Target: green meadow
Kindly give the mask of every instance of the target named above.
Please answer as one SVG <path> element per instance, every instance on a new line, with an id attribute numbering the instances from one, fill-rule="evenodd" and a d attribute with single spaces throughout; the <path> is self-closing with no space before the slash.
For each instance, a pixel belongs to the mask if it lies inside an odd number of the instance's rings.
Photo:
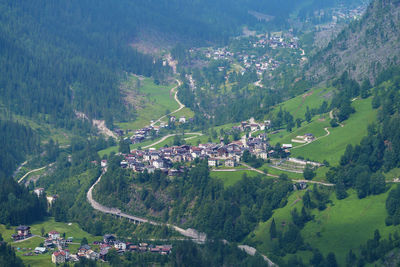
<path id="1" fill-rule="evenodd" d="M 346 255 L 350 249 L 359 254 L 360 245 L 365 244 L 367 240 L 372 238 L 375 228 L 379 230 L 382 237 L 387 238 L 390 233 L 400 230 L 400 226 L 385 226 L 385 219 L 387 215 L 385 203 L 388 193 L 372 196 L 362 199 L 358 199 L 357 194 L 352 190 L 348 190 L 349 197 L 342 200 L 337 200 L 333 192 L 331 195 L 331 202 L 325 210 L 321 211 L 315 209 L 311 212 L 315 216 L 313 220 L 307 223 L 301 231 L 301 234 L 305 243 L 309 243 L 313 247 L 317 247 L 325 256 L 330 252 L 334 252 L 340 266 L 344 265 Z M 267 254 L 272 250 L 272 244 L 269 235 L 269 228 L 273 217 L 277 226 L 277 230 L 284 231 L 285 227 L 282 223 L 286 223 L 291 222 L 291 212 L 295 207 L 299 212 L 303 205 L 301 198 L 305 191 L 296 191 L 291 194 L 285 207 L 275 210 L 271 219 L 266 222 L 261 222 L 255 230 L 248 236 L 247 241 L 250 243 L 255 244 L 260 251 Z M 303 262 L 307 264 L 312 254 L 308 251 L 298 251 L 297 255 L 303 258 Z M 285 259 L 290 258 L 288 254 Z"/>
<path id="2" fill-rule="evenodd" d="M 136 120 L 129 122 L 116 123 L 117 126 L 124 130 L 128 129 L 132 129 L 134 130 L 139 129 L 149 124 L 151 120 L 155 120 L 166 114 L 175 110 L 179 107 L 174 98 L 174 93 L 170 92 L 172 88 L 176 86 L 176 83 L 167 86 L 163 85 L 156 85 L 153 80 L 148 78 L 145 78 L 140 81 L 141 85 L 138 89 L 136 85 L 126 86 L 132 88 L 136 88 L 131 90 L 137 90 L 135 97 L 139 103 L 136 103 L 136 110 L 137 116 Z M 132 76 L 127 83 L 135 84 L 138 78 Z"/>
<path id="3" fill-rule="evenodd" d="M 276 107 L 274 112 L 278 112 L 281 106 L 283 110 L 286 110 L 292 114 L 295 119 L 299 118 L 304 119 L 307 107 L 307 105 L 310 109 L 317 108 L 325 101 L 329 102 L 331 98 L 333 88 L 320 88 L 318 89 L 310 90 L 303 94 L 288 100 L 284 102 Z"/>
<path id="4" fill-rule="evenodd" d="M 327 160 L 332 165 L 337 165 L 347 146 L 349 144 L 355 145 L 359 143 L 363 137 L 367 135 L 367 126 L 375 121 L 377 111 L 371 108 L 371 98 L 367 99 L 359 100 L 353 102 L 352 105 L 355 109 L 356 113 L 352 114 L 349 119 L 343 122 L 344 127 L 329 128 L 330 135 L 322 138 L 305 146 L 296 149 L 292 149 L 291 152 L 294 157 L 302 156 L 304 158 L 320 162 Z"/>
<path id="5" fill-rule="evenodd" d="M 221 180 L 223 183 L 225 188 L 233 185 L 239 181 L 243 178 L 243 175 L 247 175 L 247 177 L 255 177 L 259 175 L 261 175 L 260 174 L 254 171 L 248 170 L 243 170 L 239 171 L 235 171 L 215 172 L 210 172 L 210 176 L 215 179 Z"/>

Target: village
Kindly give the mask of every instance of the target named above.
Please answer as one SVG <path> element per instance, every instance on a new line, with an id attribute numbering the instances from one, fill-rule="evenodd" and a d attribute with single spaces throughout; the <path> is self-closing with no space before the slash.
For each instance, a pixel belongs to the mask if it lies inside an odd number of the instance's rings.
<path id="1" fill-rule="evenodd" d="M 246 50 L 237 51 L 233 52 L 229 47 L 215 48 L 210 47 L 205 49 L 192 49 L 189 51 L 193 54 L 199 52 L 201 53 L 203 57 L 209 60 L 225 60 L 231 63 L 237 62 L 242 68 L 241 72 L 242 76 L 246 71 L 255 70 L 259 78 L 267 71 L 273 71 L 280 66 L 282 62 L 274 58 L 271 53 L 264 53 L 261 56 L 249 50 L 254 50 L 261 49 L 267 51 L 267 48 L 275 49 L 284 48 L 298 50 L 303 56 L 304 51 L 299 48 L 298 39 L 292 33 L 274 32 L 263 34 L 255 35 L 249 38 Z M 218 71 L 223 71 L 225 67 L 220 67 Z"/>
<path id="2" fill-rule="evenodd" d="M 117 239 L 116 236 L 109 234 L 104 235 L 102 241 L 94 241 L 92 245 L 73 242 L 73 237 L 66 238 L 65 235 L 55 231 L 51 231 L 44 236 L 44 241 L 40 246 L 33 249 L 31 247 L 23 256 L 33 256 L 47 253 L 51 253 L 51 260 L 54 264 L 58 264 L 66 262 L 78 262 L 82 257 L 91 260 L 97 260 L 106 261 L 106 256 L 111 249 L 115 249 L 118 254 L 123 254 L 128 251 L 138 253 L 157 253 L 163 255 L 169 255 L 172 249 L 172 245 L 155 245 L 143 242 L 136 244 L 129 242 L 124 242 Z M 16 234 L 11 235 L 14 241 L 18 241 L 27 239 L 33 237 L 29 226 L 21 225 L 16 228 Z M 80 245 L 76 253 L 71 253 L 68 248 L 69 244 Z M 16 247 L 17 251 L 21 248 Z"/>
<path id="3" fill-rule="evenodd" d="M 288 158 L 292 144 L 283 144 L 279 147 L 274 147 L 270 146 L 265 130 L 270 127 L 271 122 L 267 120 L 262 123 L 255 122 L 253 118 L 248 121 L 243 121 L 239 126 L 232 126 L 232 131 L 239 131 L 243 134 L 239 140 L 226 143 L 222 137 L 219 143 L 208 143 L 195 146 L 185 144 L 178 146 L 163 147 L 158 149 L 152 148 L 143 150 L 139 149 L 131 150 L 129 154 L 122 154 L 124 157 L 120 164 L 121 167 L 133 170 L 135 172 L 145 172 L 152 173 L 159 169 L 170 177 L 177 176 L 185 170 L 184 163 L 193 161 L 197 159 L 202 160 L 207 160 L 209 167 L 216 168 L 222 165 L 228 168 L 234 168 L 239 165 L 242 160 L 243 154 L 246 150 L 253 156 L 264 161 L 273 158 Z M 307 143 L 311 142 L 316 138 L 311 134 L 307 134 L 291 141 L 302 143 Z M 107 167 L 107 160 L 101 160 L 101 167 Z M 134 135 L 132 142 L 133 144 L 136 138 Z"/>

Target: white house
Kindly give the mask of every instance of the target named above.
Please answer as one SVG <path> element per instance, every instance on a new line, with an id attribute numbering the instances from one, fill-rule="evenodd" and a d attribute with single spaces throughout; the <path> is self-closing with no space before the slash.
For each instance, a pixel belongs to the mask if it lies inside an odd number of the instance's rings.
<path id="1" fill-rule="evenodd" d="M 47 249 L 44 247 L 36 247 L 34 251 L 36 254 L 41 254 L 45 253 Z"/>
<path id="2" fill-rule="evenodd" d="M 35 190 L 34 188 L 34 192 L 37 196 L 41 196 L 44 192 L 44 188 L 36 188 Z"/>
<path id="3" fill-rule="evenodd" d="M 186 123 L 186 118 L 183 116 L 179 118 L 179 123 Z"/>
<path id="4" fill-rule="evenodd" d="M 107 168 L 107 160 L 102 160 L 101 163 L 101 167 L 105 168 L 106 166 Z"/>
<path id="5" fill-rule="evenodd" d="M 164 163 L 163 161 L 158 159 L 158 160 L 153 161 L 153 166 L 158 169 L 162 168 L 164 167 Z"/>
<path id="6" fill-rule="evenodd" d="M 235 167 L 236 165 L 236 161 L 232 159 L 227 159 L 225 162 L 225 166 L 228 167 Z"/>
<path id="7" fill-rule="evenodd" d="M 50 231 L 48 235 L 49 235 L 50 238 L 54 240 L 60 238 L 60 233 L 56 231 Z"/>
<path id="8" fill-rule="evenodd" d="M 126 250 L 126 245 L 125 243 L 120 241 L 116 241 L 115 243 L 114 241 L 114 247 L 118 250 Z"/>
<path id="9" fill-rule="evenodd" d="M 218 159 L 213 158 L 209 158 L 211 159 L 208 159 L 208 166 L 214 166 L 214 167 L 218 166 Z"/>

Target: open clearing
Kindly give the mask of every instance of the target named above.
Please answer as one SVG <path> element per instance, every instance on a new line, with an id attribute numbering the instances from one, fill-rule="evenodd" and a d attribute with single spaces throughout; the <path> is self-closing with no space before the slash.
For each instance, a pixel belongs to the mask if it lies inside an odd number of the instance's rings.
<path id="1" fill-rule="evenodd" d="M 382 237 L 387 238 L 390 233 L 400 230 L 400 226 L 393 226 L 387 227 L 384 222 L 387 215 L 385 207 L 385 203 L 388 193 L 375 196 L 370 196 L 363 199 L 358 199 L 357 194 L 352 190 L 348 190 L 349 197 L 343 200 L 337 200 L 333 192 L 331 196 L 332 203 L 323 211 L 313 210 L 312 213 L 315 217 L 313 221 L 308 222 L 301 232 L 305 243 L 309 243 L 313 247 L 318 247 L 325 256 L 330 252 L 334 252 L 340 265 L 344 266 L 346 254 L 351 249 L 359 254 L 359 246 L 372 238 L 375 228 L 379 230 Z M 275 210 L 272 217 L 274 218 L 278 229 L 283 230 L 282 222 L 291 222 L 291 217 L 290 213 L 295 207 L 299 211 L 303 206 L 301 198 L 305 191 L 295 191 L 289 198 L 287 205 L 280 209 Z M 248 238 L 249 242 L 256 242 L 260 251 L 266 253 L 272 250 L 272 246 L 269 235 L 269 229 L 272 218 L 266 222 L 262 222 Z M 303 262 L 307 264 L 312 253 L 308 251 L 300 251 L 296 254 L 303 258 Z M 288 254 L 285 258 L 289 258 Z"/>
<path id="2" fill-rule="evenodd" d="M 132 122 L 115 123 L 117 126 L 124 130 L 129 129 L 136 130 L 148 125 L 151 120 L 155 120 L 164 115 L 169 111 L 168 113 L 180 107 L 174 98 L 174 94 L 171 94 L 171 89 L 177 85 L 175 84 L 165 86 L 161 85 L 156 85 L 153 80 L 148 78 L 143 78 L 145 79 L 141 79 L 139 88 L 134 87 L 137 85 L 132 85 L 132 87 L 136 89 L 130 89 L 132 90 L 136 90 L 139 99 L 135 106 L 136 106 L 137 118 Z M 131 76 L 129 83 L 135 84 L 138 78 Z"/>
<path id="3" fill-rule="evenodd" d="M 254 171 L 248 170 L 242 170 L 238 171 L 226 171 L 210 172 L 210 176 L 213 178 L 221 180 L 224 184 L 224 187 L 228 187 L 233 185 L 242 179 L 244 174 L 246 174 L 248 178 L 249 177 L 255 177 L 259 175 L 261 175 L 260 174 Z"/>
<path id="4" fill-rule="evenodd" d="M 319 89 L 313 90 L 306 92 L 303 94 L 288 100 L 283 103 L 275 108 L 275 112 L 279 111 L 280 107 L 285 110 L 291 113 L 295 119 L 299 118 L 304 119 L 307 107 L 307 105 L 310 109 L 317 108 L 326 100 L 329 104 L 331 97 L 333 88 L 321 88 Z"/>

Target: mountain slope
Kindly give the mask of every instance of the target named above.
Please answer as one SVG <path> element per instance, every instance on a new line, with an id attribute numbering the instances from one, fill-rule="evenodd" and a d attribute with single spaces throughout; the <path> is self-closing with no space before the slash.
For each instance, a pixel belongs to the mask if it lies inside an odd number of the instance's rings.
<path id="1" fill-rule="evenodd" d="M 316 82 L 328 80 L 334 77 L 340 76 L 343 71 L 348 71 L 350 76 L 359 81 L 363 80 L 367 78 L 373 81 L 378 74 L 389 65 L 400 63 L 400 0 L 376 0 L 371 3 L 361 20 L 353 22 L 345 29 L 321 51 L 311 60 L 307 72 L 308 78 Z"/>

